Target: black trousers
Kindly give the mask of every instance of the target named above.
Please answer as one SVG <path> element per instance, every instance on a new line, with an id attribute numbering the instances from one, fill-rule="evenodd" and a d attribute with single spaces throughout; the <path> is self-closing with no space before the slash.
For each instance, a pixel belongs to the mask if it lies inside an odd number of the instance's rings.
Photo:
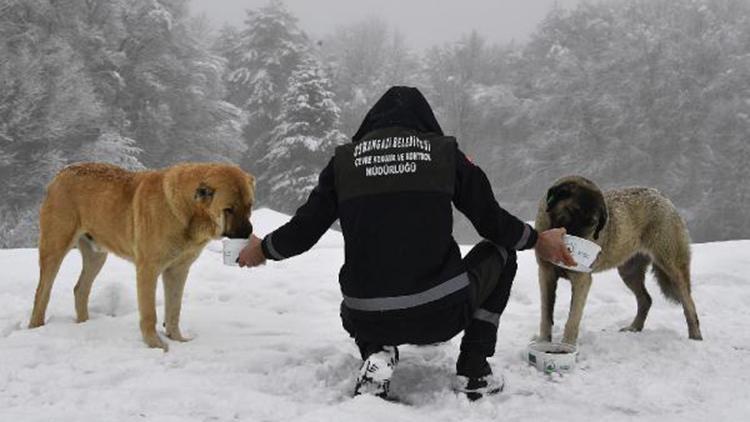
<path id="1" fill-rule="evenodd" d="M 469 326 L 465 329 L 461 344 L 461 354 L 484 358 L 494 355 L 500 317 L 504 311 L 509 299 L 512 285 L 517 269 L 517 259 L 515 251 L 499 247 L 488 241 L 482 241 L 469 252 L 464 259 L 471 284 L 472 312 L 472 319 Z"/>
<path id="2" fill-rule="evenodd" d="M 516 252 L 499 247 L 488 241 L 482 241 L 469 252 L 464 259 L 470 281 L 470 305 L 472 318 L 464 333 L 461 344 L 461 353 L 457 362 L 457 372 L 462 375 L 473 376 L 485 375 L 491 371 L 485 358 L 494 355 L 499 319 L 507 304 L 517 268 Z M 355 339 L 363 360 L 371 354 L 381 350 L 383 346 Z"/>

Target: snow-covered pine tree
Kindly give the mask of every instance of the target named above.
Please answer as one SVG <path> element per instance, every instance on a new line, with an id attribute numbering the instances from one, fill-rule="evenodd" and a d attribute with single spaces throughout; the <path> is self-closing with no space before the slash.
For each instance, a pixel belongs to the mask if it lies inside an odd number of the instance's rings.
<path id="1" fill-rule="evenodd" d="M 225 72 L 225 59 L 211 52 L 208 45 L 209 29 L 199 20 L 191 19 L 188 13 L 189 0 L 174 0 L 169 2 L 140 2 L 126 15 L 125 26 L 128 35 L 121 45 L 128 61 L 120 70 L 124 88 L 119 92 L 117 105 L 124 111 L 128 130 L 120 133 L 137 140 L 144 153 L 140 160 L 150 168 L 188 160 L 211 161 L 238 161 L 246 148 L 241 136 L 241 111 L 224 100 L 225 94 L 223 79 Z"/>
<path id="2" fill-rule="evenodd" d="M 271 0 L 266 6 L 253 10 L 248 10 L 244 28 L 238 35 L 226 27 L 223 31 L 224 56 L 229 59 L 228 86 L 228 100 L 239 107 L 250 111 L 254 119 L 259 120 L 273 121 L 280 106 L 277 94 L 283 94 L 286 88 L 287 80 L 307 49 L 308 41 L 306 35 L 297 27 L 297 19 L 287 10 L 280 0 Z"/>
<path id="3" fill-rule="evenodd" d="M 124 168 L 130 170 L 140 170 L 145 168 L 137 157 L 144 151 L 136 145 L 136 141 L 113 131 L 108 131 L 100 135 L 95 142 L 82 148 L 82 152 L 81 156 L 84 161 L 107 162 Z"/>
<path id="4" fill-rule="evenodd" d="M 318 61 L 312 58 L 306 58 L 295 70 L 290 77 L 287 90 L 281 100 L 281 109 L 270 137 L 270 148 L 262 160 L 262 164 L 267 170 L 260 179 L 259 190 L 268 194 L 266 202 L 270 207 L 286 212 L 290 212 L 297 208 L 316 184 L 318 175 L 332 154 L 334 147 L 345 141 L 345 136 L 337 128 L 341 111 L 334 101 L 330 80 Z"/>
<path id="5" fill-rule="evenodd" d="M 255 174 L 263 174 L 266 170 L 258 160 L 269 153 L 268 143 L 270 138 L 270 131 L 274 128 L 281 109 L 281 98 L 286 91 L 289 78 L 308 48 L 307 36 L 297 27 L 297 20 L 285 7 L 281 1 L 272 0 L 265 6 L 255 10 L 248 10 L 244 28 L 238 35 L 225 28 L 220 43 L 221 53 L 227 60 L 228 65 L 227 80 L 227 100 L 244 111 L 248 119 L 242 132 L 248 148 L 242 165 Z M 259 195 L 259 201 L 264 202 L 266 197 Z"/>
<path id="6" fill-rule="evenodd" d="M 241 50 L 242 34 L 240 30 L 234 26 L 229 24 L 225 24 L 219 29 L 215 40 L 212 42 L 211 49 L 214 53 L 223 57 L 226 62 L 226 72 L 225 79 L 229 79 L 232 72 L 240 67 L 244 55 Z M 228 98 L 232 97 L 234 93 L 230 92 L 226 94 Z"/>
<path id="7" fill-rule="evenodd" d="M 71 145 L 88 137 L 101 119 L 102 108 L 81 59 L 76 53 L 76 44 L 72 42 L 58 29 L 61 25 L 51 5 L 45 2 L 5 2 L 0 5 L 0 178 L 4 191 L 0 206 L 0 247 L 33 246 L 36 238 L 36 217 L 39 201 L 46 186 L 57 171 L 67 163 Z"/>
<path id="8" fill-rule="evenodd" d="M 348 134 L 354 134 L 361 123 L 363 117 L 378 98 L 392 85 L 419 85 L 420 73 L 419 58 L 407 46 L 404 35 L 384 19 L 369 17 L 338 28 L 330 35 L 323 40 L 320 52 L 326 64 L 331 67 L 333 86 L 337 102 L 342 110 L 340 129 Z"/>

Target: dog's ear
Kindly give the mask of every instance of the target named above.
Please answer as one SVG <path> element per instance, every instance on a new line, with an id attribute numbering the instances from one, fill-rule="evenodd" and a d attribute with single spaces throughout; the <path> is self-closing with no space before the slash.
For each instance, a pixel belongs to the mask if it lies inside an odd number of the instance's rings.
<path id="1" fill-rule="evenodd" d="M 553 187 L 548 190 L 546 198 L 546 210 L 548 213 L 555 204 L 556 204 L 557 200 L 555 196 L 555 191 L 557 187 Z"/>
<path id="2" fill-rule="evenodd" d="M 215 190 L 204 183 L 201 183 L 195 192 L 194 199 L 201 202 L 210 202 L 213 198 Z"/>
<path id="3" fill-rule="evenodd" d="M 548 212 L 560 201 L 571 196 L 572 194 L 570 190 L 566 184 L 551 187 L 547 192 L 546 203 L 546 211 Z"/>
<path id="4" fill-rule="evenodd" d="M 594 240 L 598 239 L 600 232 L 606 224 L 608 220 L 608 213 L 603 199 L 602 202 L 599 206 L 597 212 L 598 210 L 598 223 L 594 235 Z"/>

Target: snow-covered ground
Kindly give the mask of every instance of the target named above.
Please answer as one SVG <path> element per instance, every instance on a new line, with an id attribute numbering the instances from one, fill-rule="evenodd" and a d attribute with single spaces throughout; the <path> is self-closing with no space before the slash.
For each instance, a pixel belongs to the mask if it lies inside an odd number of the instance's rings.
<path id="1" fill-rule="evenodd" d="M 572 375 L 547 377 L 522 361 L 522 352 L 539 325 L 536 265 L 530 252 L 520 253 L 520 268 L 509 306 L 502 320 L 494 367 L 505 374 L 508 383 L 505 393 L 473 404 L 449 391 L 458 341 L 431 347 L 402 347 L 402 361 L 393 380 L 393 392 L 411 405 L 396 404 L 375 398 L 350 396 L 359 362 L 356 349 L 340 325 L 338 311 L 340 298 L 336 278 L 343 257 L 341 236 L 331 231 L 315 249 L 301 256 L 253 270 L 222 266 L 217 244 L 212 244 L 194 265 L 186 289 L 182 318 L 183 332 L 195 337 L 190 343 L 171 343 L 169 353 L 146 348 L 139 337 L 133 266 L 111 256 L 95 284 L 91 300 L 91 321 L 75 324 L 72 291 L 81 264 L 77 252 L 72 252 L 64 263 L 53 292 L 46 326 L 33 330 L 26 329 L 38 273 L 36 249 L 0 250 L 0 421 L 120 421 L 143 420 L 174 421 L 399 421 L 560 420 L 565 421 L 612 420 L 741 421 L 750 416 L 750 252 L 750 240 L 696 245 L 693 249 L 693 290 L 705 341 L 690 342 L 681 308 L 664 302 L 654 281 L 647 282 L 655 302 L 643 333 L 618 333 L 635 314 L 635 299 L 613 271 L 595 276 L 582 327 L 578 368 Z M 263 209 L 252 217 L 258 232 L 265 233 L 285 221 L 286 217 Z M 557 335 L 566 317 L 569 289 L 563 281 L 556 311 Z"/>

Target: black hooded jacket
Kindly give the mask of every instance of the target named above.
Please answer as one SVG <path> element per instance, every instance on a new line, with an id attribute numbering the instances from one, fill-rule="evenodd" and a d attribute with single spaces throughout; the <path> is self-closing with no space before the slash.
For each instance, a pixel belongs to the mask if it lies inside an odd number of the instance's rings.
<path id="1" fill-rule="evenodd" d="M 486 175 L 459 150 L 455 139 L 444 135 L 428 103 L 416 88 L 394 87 L 387 91 L 369 112 L 350 144 L 339 146 L 334 156 L 320 175 L 318 185 L 288 223 L 266 236 L 262 243 L 264 255 L 273 261 L 288 258 L 309 250 L 336 220 L 340 218 L 345 244 L 345 262 L 340 271 L 339 280 L 344 299 L 340 309 L 344 327 L 353 337 L 372 343 L 387 345 L 433 343 L 448 340 L 466 327 L 470 321 L 469 280 L 457 245 L 452 236 L 452 204 L 469 218 L 481 236 L 505 248 L 518 250 L 530 248 L 536 243 L 537 234 L 532 228 L 498 206 Z"/>

